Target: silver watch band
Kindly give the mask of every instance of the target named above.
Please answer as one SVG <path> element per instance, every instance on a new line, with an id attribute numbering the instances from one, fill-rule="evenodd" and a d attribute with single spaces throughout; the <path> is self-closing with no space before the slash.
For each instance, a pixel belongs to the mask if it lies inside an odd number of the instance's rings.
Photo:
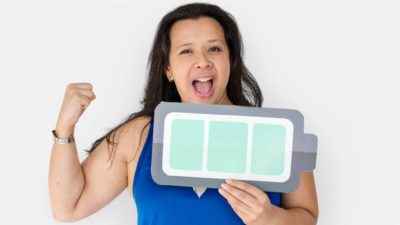
<path id="1" fill-rule="evenodd" d="M 58 138 L 56 134 L 55 130 L 52 130 L 53 137 L 54 143 L 55 144 L 69 144 L 74 142 L 75 140 L 74 141 L 74 136 L 73 134 L 67 138 Z"/>

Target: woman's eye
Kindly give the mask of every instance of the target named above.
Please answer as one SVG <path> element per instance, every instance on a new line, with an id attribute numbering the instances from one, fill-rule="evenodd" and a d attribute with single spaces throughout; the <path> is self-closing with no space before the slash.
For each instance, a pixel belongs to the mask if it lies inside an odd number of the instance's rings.
<path id="1" fill-rule="evenodd" d="M 186 54 L 190 53 L 190 50 L 186 50 L 188 49 L 181 51 L 180 54 Z"/>
<path id="2" fill-rule="evenodd" d="M 211 52 L 215 52 L 220 51 L 222 50 L 218 47 L 211 47 L 210 50 Z"/>

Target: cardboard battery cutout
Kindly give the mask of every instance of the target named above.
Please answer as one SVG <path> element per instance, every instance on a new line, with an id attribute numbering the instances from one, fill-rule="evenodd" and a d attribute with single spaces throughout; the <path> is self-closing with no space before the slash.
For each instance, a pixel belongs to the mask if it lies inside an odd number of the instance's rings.
<path id="1" fill-rule="evenodd" d="M 228 178 L 241 180 L 254 185 L 265 191 L 278 192 L 292 192 L 298 187 L 301 171 L 314 171 L 316 164 L 317 138 L 314 134 L 304 134 L 304 120 L 302 115 L 298 110 L 271 108 L 263 108 L 227 105 L 211 105 L 161 102 L 156 108 L 154 118 L 153 145 L 152 153 L 151 172 L 154 181 L 161 185 L 218 188 Z"/>

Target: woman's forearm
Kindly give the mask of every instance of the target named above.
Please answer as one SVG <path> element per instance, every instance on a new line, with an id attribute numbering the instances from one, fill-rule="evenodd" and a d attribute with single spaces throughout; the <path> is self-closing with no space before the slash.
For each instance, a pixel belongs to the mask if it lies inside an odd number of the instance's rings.
<path id="1" fill-rule="evenodd" d="M 268 225 L 289 225 L 287 224 L 294 225 L 313 225 L 317 224 L 317 221 L 318 215 L 314 215 L 309 211 L 303 208 L 292 208 L 286 209 L 274 206 L 274 211 L 271 223 L 268 223 Z"/>
<path id="2" fill-rule="evenodd" d="M 48 181 L 49 187 L 51 205 L 54 217 L 61 219 L 68 217 L 73 211 L 82 192 L 84 184 L 84 176 L 77 152 L 75 142 L 68 144 L 53 144 L 51 155 Z M 57 135 L 61 138 L 69 136 L 73 131 L 73 129 L 68 129 L 57 127 L 56 130 Z"/>

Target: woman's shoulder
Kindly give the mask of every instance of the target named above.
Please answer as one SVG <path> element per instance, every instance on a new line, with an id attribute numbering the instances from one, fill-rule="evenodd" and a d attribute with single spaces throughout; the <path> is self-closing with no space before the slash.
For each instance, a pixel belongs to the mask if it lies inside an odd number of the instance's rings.
<path id="1" fill-rule="evenodd" d="M 142 116 L 137 118 L 136 118 L 126 123 L 126 128 L 124 128 L 130 131 L 130 132 L 135 134 L 140 133 L 145 129 L 149 126 L 152 118 L 149 116 Z"/>
<path id="2" fill-rule="evenodd" d="M 135 118 L 125 122 L 125 123 L 115 130 L 115 135 L 118 136 L 123 136 L 137 134 L 135 133 L 139 132 L 145 128 L 150 124 L 152 118 L 149 116 L 141 116 L 136 118 Z"/>
<path id="3" fill-rule="evenodd" d="M 151 117 L 147 116 L 143 116 L 131 120 L 127 122 L 115 131 L 115 139 L 117 144 L 117 148 L 122 149 L 122 153 L 123 157 L 129 160 L 135 153 L 142 143 L 144 138 L 148 136 L 147 135 L 148 129 L 151 121 Z"/>

